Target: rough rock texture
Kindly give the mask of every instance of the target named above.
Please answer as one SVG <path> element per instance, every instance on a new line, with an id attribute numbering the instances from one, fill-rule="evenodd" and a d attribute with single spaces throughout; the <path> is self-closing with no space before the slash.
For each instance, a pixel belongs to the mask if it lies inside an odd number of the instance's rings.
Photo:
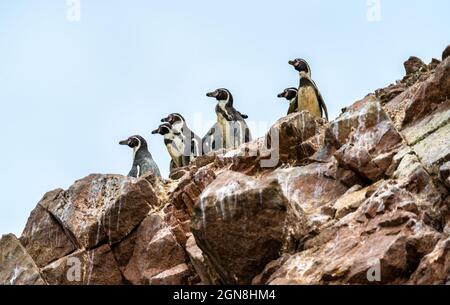
<path id="1" fill-rule="evenodd" d="M 42 285 L 46 284 L 40 273 L 39 269 L 24 247 L 21 244 L 17 237 L 12 234 L 3 235 L 0 241 L 0 284 L 5 285 Z"/>
<path id="2" fill-rule="evenodd" d="M 315 118 L 306 112 L 296 113 L 279 119 L 264 136 L 233 150 L 221 150 L 195 159 L 191 164 L 172 173 L 169 179 L 161 180 L 150 175 L 137 179 L 114 175 L 91 175 L 74 183 L 68 190 L 56 190 L 46 194 L 31 213 L 21 237 L 6 234 L 0 241 L 0 284 L 59 284 L 80 285 L 119 284 L 157 285 L 178 284 L 450 284 L 450 55 L 448 47 L 440 60 L 434 59 L 428 65 L 415 56 L 404 62 L 406 74 L 402 80 L 372 93 L 344 109 L 339 117 L 330 122 Z"/>

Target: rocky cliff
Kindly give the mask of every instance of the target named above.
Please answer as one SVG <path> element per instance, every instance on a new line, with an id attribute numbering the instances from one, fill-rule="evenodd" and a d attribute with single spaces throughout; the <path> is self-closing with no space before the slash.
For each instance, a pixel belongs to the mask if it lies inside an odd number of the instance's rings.
<path id="1" fill-rule="evenodd" d="M 74 183 L 68 190 L 57 189 L 46 194 L 31 213 L 21 237 L 4 235 L 0 242 L 0 284 L 357 284 L 444 284 L 450 281 L 450 54 L 449 47 L 444 53 L 442 61 L 434 60 L 428 65 L 413 56 L 405 63 L 406 75 L 402 80 L 369 95 L 345 109 L 337 119 L 329 123 L 305 113 L 292 114 L 279 120 L 265 137 L 244 145 L 236 151 L 223 151 L 197 158 L 190 166 L 177 171 L 167 180 L 159 180 L 150 175 L 138 180 L 118 175 L 91 175 Z M 274 167 L 266 167 L 275 159 Z"/>

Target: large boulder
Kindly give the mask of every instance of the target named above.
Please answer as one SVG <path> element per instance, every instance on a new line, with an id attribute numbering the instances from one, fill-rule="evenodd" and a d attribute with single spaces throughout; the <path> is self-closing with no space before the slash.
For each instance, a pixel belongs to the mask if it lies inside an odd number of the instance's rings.
<path id="1" fill-rule="evenodd" d="M 38 266 L 43 267 L 52 262 L 76 250 L 76 247 L 70 238 L 69 232 L 65 232 L 64 227 L 62 227 L 48 211 L 43 207 L 58 197 L 62 191 L 59 189 L 45 194 L 43 198 L 31 213 L 21 237 L 20 240 L 22 244 Z"/>
<path id="2" fill-rule="evenodd" d="M 50 285 L 115 285 L 124 284 L 119 268 L 111 250 L 108 245 L 103 245 L 95 249 L 89 250 L 79 250 L 71 254 L 53 262 L 42 269 L 43 276 Z"/>
<path id="3" fill-rule="evenodd" d="M 387 170 L 390 167 L 393 157 L 402 143 L 402 139 L 378 101 L 368 100 L 355 105 L 345 113 L 335 122 L 330 125 L 330 133 L 333 137 L 335 145 L 337 150 L 334 154 L 341 167 L 349 169 L 357 173 L 368 181 L 376 182 L 384 177 Z"/>
<path id="4" fill-rule="evenodd" d="M 41 204 L 74 238 L 78 246 L 90 249 L 106 241 L 114 243 L 119 241 L 130 233 L 145 217 L 148 212 L 159 204 L 154 188 L 150 182 L 153 176 L 147 176 L 147 178 L 138 179 L 116 175 L 91 175 L 83 179 L 77 181 L 66 191 L 62 192 L 52 201 Z"/>
<path id="5" fill-rule="evenodd" d="M 176 236 L 172 233 L 171 229 L 165 221 L 163 216 L 156 213 L 149 214 L 138 228 L 133 253 L 124 271 L 124 275 L 127 280 L 134 284 L 161 284 L 165 283 L 182 284 L 188 284 L 188 278 L 191 274 L 184 266 L 188 259 L 183 248 L 177 241 Z"/>
<path id="6" fill-rule="evenodd" d="M 420 264 L 417 269 L 414 273 L 411 278 L 410 283 L 415 284 L 424 284 L 443 285 L 445 284 L 450 285 L 450 238 L 446 238 L 448 239 L 441 240 L 436 246 L 432 252 L 427 255 L 421 260 Z"/>
<path id="7" fill-rule="evenodd" d="M 276 180 L 258 180 L 240 173 L 225 171 L 212 183 L 203 192 L 195 208 L 192 223 L 192 229 L 198 245 L 211 262 L 222 283 L 227 284 L 249 284 L 254 276 L 258 274 L 268 262 L 278 257 L 284 241 L 284 225 L 286 218 L 286 212 L 288 203 L 281 188 Z"/>

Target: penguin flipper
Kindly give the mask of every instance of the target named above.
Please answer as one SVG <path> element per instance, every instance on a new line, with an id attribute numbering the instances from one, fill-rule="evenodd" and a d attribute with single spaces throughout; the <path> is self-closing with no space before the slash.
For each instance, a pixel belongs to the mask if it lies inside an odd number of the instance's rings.
<path id="1" fill-rule="evenodd" d="M 322 114 L 325 112 L 325 116 L 327 121 L 329 121 L 329 119 L 327 107 L 324 101 L 322 96 L 318 90 L 319 89 L 315 88 L 317 96 L 318 96 L 318 100 Z"/>
<path id="2" fill-rule="evenodd" d="M 323 112 L 325 112 L 325 116 L 327 121 L 329 120 L 327 107 L 321 94 L 317 86 L 313 80 L 309 78 L 310 82 L 312 83 L 318 100 L 320 109 L 323 117 Z"/>

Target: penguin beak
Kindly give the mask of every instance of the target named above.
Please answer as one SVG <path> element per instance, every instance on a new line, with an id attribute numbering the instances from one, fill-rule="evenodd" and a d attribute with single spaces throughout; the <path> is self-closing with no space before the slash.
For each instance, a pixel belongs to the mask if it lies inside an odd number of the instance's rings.
<path id="1" fill-rule="evenodd" d="M 289 59 L 288 64 L 294 66 L 295 68 L 295 61 L 294 60 L 290 60 Z"/>
<path id="2" fill-rule="evenodd" d="M 123 140 L 119 142 L 119 145 L 128 145 L 128 140 Z"/>
<path id="3" fill-rule="evenodd" d="M 276 96 L 279 98 L 284 98 L 284 96 L 285 98 L 284 93 L 281 93 Z"/>
<path id="4" fill-rule="evenodd" d="M 217 93 L 215 90 L 214 92 L 210 92 L 205 95 L 208 97 L 214 98 L 217 97 Z"/>
<path id="5" fill-rule="evenodd" d="M 157 129 L 152 131 L 151 134 L 158 134 L 159 132 L 159 128 Z"/>

